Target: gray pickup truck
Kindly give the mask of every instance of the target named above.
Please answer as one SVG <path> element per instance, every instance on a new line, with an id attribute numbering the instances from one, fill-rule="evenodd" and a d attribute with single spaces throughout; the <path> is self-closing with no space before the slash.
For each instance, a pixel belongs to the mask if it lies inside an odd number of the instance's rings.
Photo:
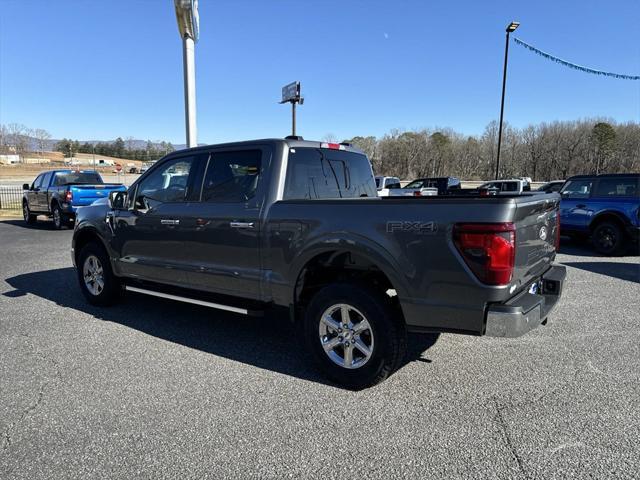
<path id="1" fill-rule="evenodd" d="M 321 143 L 292 137 L 199 147 L 175 152 L 161 159 L 125 192 L 113 192 L 109 198 L 78 210 L 71 252 L 82 292 L 91 304 L 110 305 L 126 290 L 249 315 L 258 315 L 286 307 L 309 352 L 328 378 L 350 388 L 366 388 L 388 377 L 404 361 L 407 332 L 450 332 L 515 338 L 543 323 L 560 298 L 566 268 L 553 264 L 559 236 L 558 195 L 393 197 L 378 198 L 370 162 L 362 152 L 345 144 Z"/>

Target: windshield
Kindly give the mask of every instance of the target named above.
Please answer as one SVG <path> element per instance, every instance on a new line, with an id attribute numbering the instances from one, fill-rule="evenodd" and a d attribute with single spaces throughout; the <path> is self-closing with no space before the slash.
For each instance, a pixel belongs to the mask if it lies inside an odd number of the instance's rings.
<path id="1" fill-rule="evenodd" d="M 403 187 L 406 188 L 410 189 L 413 188 L 422 188 L 423 186 L 423 181 L 421 180 L 416 180 Z"/>
<path id="2" fill-rule="evenodd" d="M 80 184 L 104 184 L 103 180 L 97 172 L 68 172 L 66 173 L 57 173 L 56 175 L 54 185 Z"/>

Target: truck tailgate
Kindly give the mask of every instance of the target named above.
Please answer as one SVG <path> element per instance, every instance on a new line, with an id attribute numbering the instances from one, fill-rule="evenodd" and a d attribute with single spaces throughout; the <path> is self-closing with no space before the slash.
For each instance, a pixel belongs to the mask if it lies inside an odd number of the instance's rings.
<path id="1" fill-rule="evenodd" d="M 515 281 L 519 287 L 530 287 L 533 282 L 549 268 L 556 255 L 556 243 L 559 238 L 559 216 L 558 212 L 559 200 L 559 195 L 533 195 L 518 199 L 514 220 L 516 231 L 516 253 L 512 285 Z"/>
<path id="2" fill-rule="evenodd" d="M 102 198 L 108 197 L 111 191 L 119 191 L 127 189 L 124 185 L 118 184 L 97 184 L 93 185 L 71 185 L 69 188 L 72 193 L 72 202 L 74 206 L 85 206 L 89 205 L 95 201 Z"/>

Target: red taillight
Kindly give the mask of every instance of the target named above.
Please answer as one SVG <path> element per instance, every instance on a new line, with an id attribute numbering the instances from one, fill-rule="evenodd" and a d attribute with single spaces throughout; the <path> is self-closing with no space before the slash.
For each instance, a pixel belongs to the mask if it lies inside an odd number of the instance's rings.
<path id="1" fill-rule="evenodd" d="M 418 190 L 419 191 L 414 191 L 413 194 L 414 197 L 418 197 L 422 196 L 420 191 Z"/>
<path id="2" fill-rule="evenodd" d="M 66 202 L 70 202 L 72 200 L 73 196 L 73 195 L 72 191 L 68 190 L 65 194 L 65 200 Z"/>
<path id="3" fill-rule="evenodd" d="M 453 231 L 453 237 L 455 245 L 469 267 L 482 283 L 493 285 L 506 285 L 511 281 L 515 259 L 515 227 L 513 223 L 483 224 L 455 224 Z"/>
<path id="4" fill-rule="evenodd" d="M 560 247 L 560 213 L 558 210 L 556 213 L 555 239 L 555 247 L 556 251 L 559 251 Z"/>

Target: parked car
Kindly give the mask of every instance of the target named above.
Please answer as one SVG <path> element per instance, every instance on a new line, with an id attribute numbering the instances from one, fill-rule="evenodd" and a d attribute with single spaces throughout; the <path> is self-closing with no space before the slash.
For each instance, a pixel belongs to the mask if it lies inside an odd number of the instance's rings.
<path id="1" fill-rule="evenodd" d="M 640 234 L 640 174 L 604 174 L 602 175 L 582 175 L 569 178 L 561 190 L 561 217 L 562 233 L 574 238 L 585 238 L 590 236 L 595 250 L 604 255 L 621 255 L 633 244 L 637 245 Z"/>
<path id="2" fill-rule="evenodd" d="M 479 189 L 495 190 L 498 195 L 509 195 L 520 194 L 527 191 L 530 191 L 530 184 L 526 180 L 518 179 L 511 179 L 507 180 L 497 180 L 485 183 L 480 186 Z"/>
<path id="3" fill-rule="evenodd" d="M 142 174 L 146 172 L 155 162 L 144 162 L 141 167 L 139 173 Z"/>
<path id="4" fill-rule="evenodd" d="M 416 179 L 403 188 L 410 189 L 414 189 L 435 188 L 437 191 L 437 195 L 443 195 L 454 194 L 461 189 L 461 183 L 459 179 L 455 177 L 433 177 L 427 178 Z"/>
<path id="5" fill-rule="evenodd" d="M 91 170 L 53 170 L 39 174 L 31 184 L 23 184 L 23 216 L 26 223 L 31 224 L 35 223 L 38 215 L 45 215 L 52 217 L 54 228 L 59 229 L 66 225 L 72 225 L 79 207 L 88 205 L 100 198 L 106 198 L 111 191 L 125 191 L 126 187 L 120 184 L 105 184 L 98 172 Z"/>
<path id="6" fill-rule="evenodd" d="M 563 180 L 555 180 L 546 183 L 538 188 L 537 191 L 548 193 L 559 192 L 564 184 L 566 182 Z"/>
<path id="7" fill-rule="evenodd" d="M 192 148 L 169 154 L 133 183 L 127 192 L 112 192 L 109 199 L 80 210 L 73 237 L 72 254 L 82 292 L 90 303 L 104 306 L 114 303 L 124 290 L 249 315 L 259 315 L 281 307 L 289 310 L 291 343 L 302 342 L 327 377 L 350 388 L 364 388 L 384 379 L 403 363 L 407 332 L 451 331 L 473 335 L 516 337 L 543 323 L 560 298 L 566 267 L 553 265 L 558 237 L 557 223 L 559 195 L 517 195 L 487 198 L 446 196 L 416 198 L 378 197 L 370 162 L 361 151 L 344 145 L 289 139 L 271 139 Z"/>

